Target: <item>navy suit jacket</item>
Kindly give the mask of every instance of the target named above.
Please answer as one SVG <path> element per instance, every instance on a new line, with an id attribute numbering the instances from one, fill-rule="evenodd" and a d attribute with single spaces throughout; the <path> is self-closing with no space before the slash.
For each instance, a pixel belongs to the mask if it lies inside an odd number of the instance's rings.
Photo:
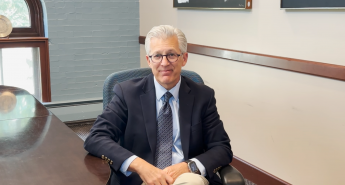
<path id="1" fill-rule="evenodd" d="M 115 85 L 114 89 L 115 95 L 113 99 L 98 117 L 91 130 L 89 135 L 84 144 L 85 149 L 92 154 L 98 157 L 103 155 L 113 162 L 110 165 L 112 171 L 112 175 L 117 174 L 121 185 L 138 185 L 143 183 L 138 174 L 134 173 L 127 177 L 121 173 L 119 169 L 124 161 L 134 154 L 152 164 L 154 163 L 154 159 L 156 147 L 157 128 L 156 117 L 156 99 L 153 75 L 151 74 L 146 77 L 127 81 Z M 204 85 L 198 84 L 187 78 L 182 76 L 179 94 L 179 119 L 181 140 L 182 148 L 185 160 L 192 158 L 197 158 L 206 168 L 207 178 L 211 184 L 221 184 L 219 177 L 215 174 L 221 167 L 229 164 L 232 160 L 232 154 L 229 137 L 225 131 L 216 108 L 216 102 L 213 89 Z"/>

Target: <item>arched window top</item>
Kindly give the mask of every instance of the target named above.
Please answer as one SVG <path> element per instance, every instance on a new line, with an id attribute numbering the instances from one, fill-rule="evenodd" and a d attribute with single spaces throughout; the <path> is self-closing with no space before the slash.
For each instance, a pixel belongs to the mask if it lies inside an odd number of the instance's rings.
<path id="1" fill-rule="evenodd" d="M 34 94 L 38 93 L 36 97 L 45 102 L 51 102 L 50 78 L 49 55 L 49 49 L 48 38 L 45 38 L 44 32 L 43 11 L 44 2 L 40 0 L 0 0 L 0 13 L 3 14 L 11 20 L 13 27 L 12 33 L 10 34 L 8 39 L 0 39 L 0 84 L 5 84 L 22 87 L 20 88 L 34 89 Z M 24 72 L 20 72 L 19 75 L 12 72 L 14 71 L 18 72 L 17 68 L 24 68 Z M 13 79 L 17 79 L 17 77 L 23 78 L 21 80 L 13 81 Z M 25 52 L 21 50 L 23 48 L 31 52 Z M 16 56 L 25 56 L 25 58 L 16 58 Z M 15 37 L 23 37 L 21 38 L 13 38 Z"/>
<path id="2" fill-rule="evenodd" d="M 44 37 L 43 16 L 42 4 L 40 0 L 0 0 L 0 13 L 10 19 L 12 23 L 13 29 L 12 34 L 11 32 L 10 37 Z"/>
<path id="3" fill-rule="evenodd" d="M 14 28 L 20 27 L 19 28 L 23 27 L 27 27 L 27 28 L 31 27 L 31 25 L 29 11 L 28 7 L 25 0 L 0 0 L 2 1 L 0 4 L 0 15 L 4 15 L 5 16 L 11 21 L 13 29 Z"/>

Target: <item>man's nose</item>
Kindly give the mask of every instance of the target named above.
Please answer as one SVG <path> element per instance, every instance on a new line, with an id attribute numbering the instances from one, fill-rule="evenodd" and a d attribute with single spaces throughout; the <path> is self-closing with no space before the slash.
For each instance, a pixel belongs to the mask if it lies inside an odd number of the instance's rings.
<path id="1" fill-rule="evenodd" d="M 165 66 L 170 65 L 170 63 L 167 58 L 167 56 L 163 56 L 162 60 L 161 65 Z"/>

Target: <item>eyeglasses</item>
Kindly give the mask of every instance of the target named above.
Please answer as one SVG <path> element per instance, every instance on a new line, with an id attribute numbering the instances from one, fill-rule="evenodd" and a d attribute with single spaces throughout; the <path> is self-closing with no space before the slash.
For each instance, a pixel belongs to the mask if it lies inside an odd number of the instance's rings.
<path id="1" fill-rule="evenodd" d="M 181 54 L 176 54 L 172 53 L 170 54 L 163 55 L 159 54 L 153 55 L 149 56 L 149 57 L 153 63 L 160 63 L 163 59 L 164 55 L 170 63 L 172 63 L 176 62 Z"/>

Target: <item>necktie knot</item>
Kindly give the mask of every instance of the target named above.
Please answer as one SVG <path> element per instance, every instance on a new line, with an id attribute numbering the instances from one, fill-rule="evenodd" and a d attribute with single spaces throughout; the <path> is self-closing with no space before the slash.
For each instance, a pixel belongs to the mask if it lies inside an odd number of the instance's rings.
<path id="1" fill-rule="evenodd" d="M 164 103 L 170 102 L 169 101 L 169 99 L 173 96 L 168 90 L 164 95 Z"/>

